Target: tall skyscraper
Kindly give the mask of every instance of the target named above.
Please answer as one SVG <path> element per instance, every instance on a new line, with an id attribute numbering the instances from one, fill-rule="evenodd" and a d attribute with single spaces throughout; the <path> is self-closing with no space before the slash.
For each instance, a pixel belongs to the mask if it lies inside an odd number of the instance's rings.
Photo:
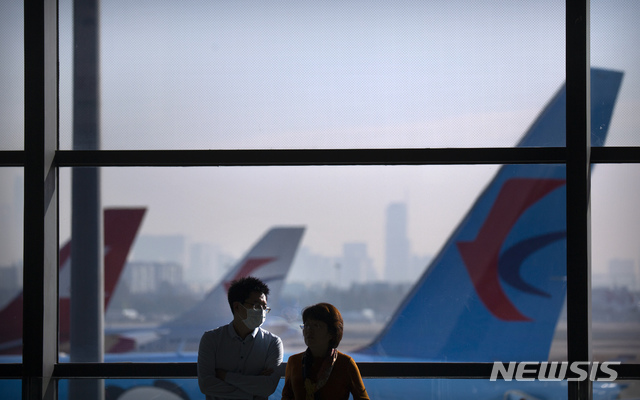
<path id="1" fill-rule="evenodd" d="M 405 203 L 392 203 L 387 207 L 386 214 L 385 239 L 385 260 L 384 277 L 386 281 L 393 282 L 406 281 L 410 279 L 410 244 L 407 235 L 407 208 Z"/>

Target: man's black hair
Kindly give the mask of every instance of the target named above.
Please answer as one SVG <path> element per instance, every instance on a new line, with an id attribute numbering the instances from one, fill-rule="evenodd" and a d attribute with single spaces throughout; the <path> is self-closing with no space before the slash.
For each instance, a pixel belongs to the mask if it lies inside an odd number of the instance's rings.
<path id="1" fill-rule="evenodd" d="M 269 287 L 264 282 L 257 278 L 249 276 L 232 281 L 228 291 L 228 301 L 233 314 L 233 303 L 236 302 L 244 303 L 250 296 L 252 292 L 259 292 L 268 297 L 269 293 Z"/>

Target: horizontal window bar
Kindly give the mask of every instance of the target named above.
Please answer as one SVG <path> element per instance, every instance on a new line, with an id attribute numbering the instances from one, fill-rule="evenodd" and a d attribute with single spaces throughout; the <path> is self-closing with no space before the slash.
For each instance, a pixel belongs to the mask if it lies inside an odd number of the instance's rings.
<path id="1" fill-rule="evenodd" d="M 0 379 L 21 379 L 23 375 L 23 368 L 22 364 L 6 363 L 7 364 L 0 363 Z"/>
<path id="2" fill-rule="evenodd" d="M 477 148 L 472 149 L 365 149 L 343 150 L 338 149 L 316 150 L 159 150 L 57 151 L 55 160 L 58 166 L 222 166 L 247 165 L 418 165 L 459 164 L 506 164 L 539 163 L 564 163 L 566 159 L 564 148 Z M 640 163 L 640 147 L 592 147 L 591 159 L 592 163 Z M 0 151 L 0 167 L 24 166 L 25 155 L 24 151 Z"/>
<path id="3" fill-rule="evenodd" d="M 640 162 L 640 147 L 591 147 L 591 163 L 636 163 Z"/>
<path id="4" fill-rule="evenodd" d="M 56 163 L 61 166 L 235 166 L 338 165 L 423 165 L 454 164 L 517 164 L 540 163 L 564 163 L 566 159 L 566 148 L 475 148 L 473 149 L 355 149 L 291 150 L 287 149 L 273 150 L 161 150 L 135 151 L 131 150 L 121 151 L 57 151 L 56 156 Z"/>
<path id="5" fill-rule="evenodd" d="M 54 377 L 61 379 L 72 378 L 151 378 L 155 377 L 172 378 L 197 378 L 197 364 L 189 361 L 184 363 L 66 363 L 56 364 L 54 371 Z M 490 379 L 494 363 L 430 363 L 408 362 L 360 362 L 357 363 L 363 378 L 414 378 L 477 379 Z M 640 380 L 640 364 L 621 364 L 619 365 L 608 365 L 610 369 L 617 371 L 617 380 Z M 597 377 L 607 378 L 610 377 L 599 370 Z"/>
<path id="6" fill-rule="evenodd" d="M 19 166 L 24 166 L 25 160 L 25 151 L 0 151 L 0 166 L 4 167 Z"/>

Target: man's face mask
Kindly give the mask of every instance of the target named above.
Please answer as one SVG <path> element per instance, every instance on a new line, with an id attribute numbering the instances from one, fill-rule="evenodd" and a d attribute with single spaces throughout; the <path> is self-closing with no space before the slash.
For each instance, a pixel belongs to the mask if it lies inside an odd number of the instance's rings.
<path id="1" fill-rule="evenodd" d="M 248 329 L 253 330 L 263 324 L 266 318 L 266 314 L 267 314 L 266 310 L 262 310 L 261 308 L 256 309 L 252 308 L 248 308 L 243 306 L 245 309 L 247 314 L 246 318 L 241 321 L 246 325 Z"/>

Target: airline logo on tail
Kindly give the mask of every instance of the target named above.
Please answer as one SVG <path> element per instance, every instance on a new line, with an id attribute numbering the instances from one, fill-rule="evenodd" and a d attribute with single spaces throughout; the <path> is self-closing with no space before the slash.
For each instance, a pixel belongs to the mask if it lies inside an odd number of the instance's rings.
<path id="1" fill-rule="evenodd" d="M 524 212 L 555 189 L 565 184 L 565 179 L 549 179 L 516 178 L 506 180 L 474 241 L 460 241 L 456 244 L 476 292 L 486 307 L 495 317 L 505 321 L 532 321 L 519 311 L 506 295 L 500 283 L 500 279 L 514 288 L 533 295 L 551 297 L 548 293 L 538 289 L 525 281 L 520 274 L 520 268 L 523 262 L 530 254 L 547 245 L 566 236 L 566 232 L 555 232 L 531 238 L 518 242 L 500 255 L 500 252 L 505 240 L 515 224 Z"/>

